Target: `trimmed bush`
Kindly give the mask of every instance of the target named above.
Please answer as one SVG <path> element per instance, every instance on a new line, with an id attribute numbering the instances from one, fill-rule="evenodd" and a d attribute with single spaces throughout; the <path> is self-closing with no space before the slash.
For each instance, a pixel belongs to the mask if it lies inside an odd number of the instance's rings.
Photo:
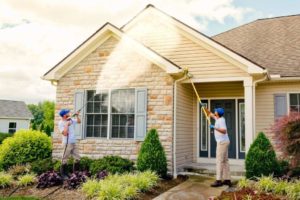
<path id="1" fill-rule="evenodd" d="M 123 158 L 119 156 L 106 156 L 106 157 L 99 159 L 93 161 L 90 167 L 90 171 L 92 175 L 94 175 L 101 171 L 105 170 L 110 173 L 112 174 L 119 173 L 123 173 L 132 171 L 134 168 L 134 163 L 131 161 L 127 159 Z"/>
<path id="2" fill-rule="evenodd" d="M 17 164 L 21 164 L 30 163 L 37 160 L 48 158 L 51 156 L 52 148 L 51 139 L 44 133 L 38 131 L 30 130 L 18 130 L 13 136 L 8 138 L 4 140 L 2 145 L 0 145 L 0 166 L 5 169 L 13 165 Z"/>
<path id="3" fill-rule="evenodd" d="M 165 152 L 163 147 L 159 139 L 158 133 L 157 133 L 156 129 L 151 129 L 148 133 L 146 137 L 144 142 L 143 142 L 140 150 L 138 155 L 137 164 L 137 169 L 141 171 L 151 170 L 152 171 L 156 172 L 159 176 L 164 177 L 166 177 L 167 173 L 167 161 Z"/>
<path id="4" fill-rule="evenodd" d="M 250 147 L 250 148 L 247 154 L 245 162 L 246 170 L 246 177 L 249 178 L 265 176 L 268 176 L 273 174 L 277 174 L 280 170 L 279 164 L 277 160 L 275 152 L 269 140 L 265 135 L 263 132 L 259 133 L 257 137 Z"/>
<path id="5" fill-rule="evenodd" d="M 0 133 L 0 144 L 2 144 L 4 139 L 8 138 L 9 137 L 13 136 L 13 134 L 5 133 Z"/>
<path id="6" fill-rule="evenodd" d="M 47 158 L 42 160 L 38 160 L 31 163 L 30 162 L 31 167 L 31 171 L 39 175 L 43 173 L 48 171 L 53 170 L 54 166 L 53 166 L 54 164 L 51 157 L 49 158 Z"/>
<path id="7" fill-rule="evenodd" d="M 90 167 L 93 162 L 93 160 L 91 158 L 84 156 L 85 157 L 81 157 L 80 162 L 80 168 L 81 170 L 85 170 L 89 171 L 90 169 Z"/>

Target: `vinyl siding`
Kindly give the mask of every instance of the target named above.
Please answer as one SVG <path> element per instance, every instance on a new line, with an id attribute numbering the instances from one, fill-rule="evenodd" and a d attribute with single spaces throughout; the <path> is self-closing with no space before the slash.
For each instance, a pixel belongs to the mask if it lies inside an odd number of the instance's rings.
<path id="1" fill-rule="evenodd" d="M 259 84 L 256 89 L 256 133 L 269 130 L 269 129 L 274 122 L 274 94 L 285 93 L 285 94 L 290 93 L 296 92 L 300 93 L 300 81 L 298 82 L 287 82 L 267 83 Z"/>
<path id="2" fill-rule="evenodd" d="M 190 71 L 194 76 L 194 78 L 205 78 L 236 77 L 241 77 L 249 76 L 245 71 L 222 58 L 212 51 L 205 48 L 199 44 L 189 39 L 184 35 L 175 27 L 169 24 L 164 24 L 158 20 L 143 19 L 133 27 L 127 31 L 127 33 L 143 43 L 163 56 L 169 59 L 173 62 L 182 67 L 188 67 Z"/>
<path id="3" fill-rule="evenodd" d="M 194 124 L 193 123 L 193 94 L 192 87 L 188 84 L 178 84 L 177 87 L 177 94 L 176 117 L 177 117 L 176 124 L 176 162 L 179 167 L 184 164 L 192 162 L 193 154 L 191 153 L 193 150 L 193 138 L 192 136 Z"/>

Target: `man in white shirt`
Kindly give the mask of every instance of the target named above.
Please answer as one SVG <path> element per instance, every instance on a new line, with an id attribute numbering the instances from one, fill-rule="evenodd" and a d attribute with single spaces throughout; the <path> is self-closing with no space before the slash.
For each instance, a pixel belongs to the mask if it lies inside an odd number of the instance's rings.
<path id="1" fill-rule="evenodd" d="M 230 142 L 227 131 L 227 128 L 225 118 L 223 117 L 224 113 L 224 109 L 222 108 L 216 108 L 214 113 L 212 113 L 206 109 L 205 109 L 208 114 L 209 112 L 209 116 L 215 119 L 215 125 L 210 125 L 210 128 L 214 129 L 214 133 L 215 139 L 217 143 L 216 152 L 216 181 L 210 186 L 215 187 L 219 187 L 223 185 L 226 185 L 231 186 L 230 169 L 228 159 L 228 150 Z M 223 183 L 222 181 L 223 178 Z"/>
<path id="2" fill-rule="evenodd" d="M 76 118 L 71 118 L 70 110 L 66 109 L 62 109 L 59 114 L 61 116 L 61 120 L 59 121 L 58 126 L 59 130 L 62 135 L 63 152 L 62 159 L 61 174 L 64 178 L 65 177 L 67 176 L 66 172 L 67 166 L 67 161 L 70 156 L 71 156 L 75 159 L 73 166 L 73 172 L 77 170 L 78 170 L 80 157 L 78 153 L 78 151 L 76 147 L 75 126 L 77 123 L 81 123 L 81 121 L 79 117 L 79 112 L 75 113 Z"/>

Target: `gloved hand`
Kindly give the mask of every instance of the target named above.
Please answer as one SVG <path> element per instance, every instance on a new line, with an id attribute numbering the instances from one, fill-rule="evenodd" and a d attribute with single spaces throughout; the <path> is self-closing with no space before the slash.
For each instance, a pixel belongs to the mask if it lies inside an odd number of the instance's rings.
<path id="1" fill-rule="evenodd" d="M 211 124 L 210 127 L 212 129 L 216 128 L 215 127 L 215 126 Z"/>

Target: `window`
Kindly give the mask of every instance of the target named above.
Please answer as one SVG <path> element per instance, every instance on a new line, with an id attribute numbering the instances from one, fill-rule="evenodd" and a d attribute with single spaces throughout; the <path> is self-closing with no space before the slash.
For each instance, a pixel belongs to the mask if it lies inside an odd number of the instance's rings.
<path id="1" fill-rule="evenodd" d="M 87 91 L 86 126 L 86 137 L 94 137 L 107 138 L 108 134 L 112 138 L 134 138 L 135 107 L 135 89 L 117 89 L 119 90 L 104 91 L 97 94 L 93 91 Z"/>
<path id="2" fill-rule="evenodd" d="M 291 93 L 290 96 L 290 100 L 289 104 L 290 102 L 289 108 L 291 112 L 300 112 L 300 93 Z"/>
<path id="3" fill-rule="evenodd" d="M 16 128 L 17 124 L 16 122 L 9 122 L 9 126 L 8 133 L 11 133 L 12 134 L 16 132 Z"/>
<path id="4" fill-rule="evenodd" d="M 134 138 L 134 128 L 135 100 L 135 90 L 133 89 L 123 89 L 121 90 L 113 90 L 111 94 L 111 110 L 112 128 L 112 132 L 111 137 L 114 138 Z"/>
<path id="5" fill-rule="evenodd" d="M 240 146 L 240 152 L 245 152 L 245 104 L 244 102 L 240 102 L 239 105 L 239 128 L 240 136 L 239 135 L 240 142 L 239 140 Z"/>
<path id="6" fill-rule="evenodd" d="M 99 94 L 95 95 L 95 91 L 88 91 L 87 94 L 87 99 L 86 120 L 86 136 L 89 137 L 101 137 L 105 138 L 107 137 L 108 127 L 108 92 L 100 92 Z"/>
<path id="7" fill-rule="evenodd" d="M 200 118 L 201 122 L 200 120 L 201 126 L 201 151 L 207 151 L 208 148 L 207 143 L 208 145 L 208 124 L 206 118 L 206 117 L 201 110 L 201 107 L 200 110 Z M 208 108 L 207 103 L 203 103 L 205 108 Z"/>

